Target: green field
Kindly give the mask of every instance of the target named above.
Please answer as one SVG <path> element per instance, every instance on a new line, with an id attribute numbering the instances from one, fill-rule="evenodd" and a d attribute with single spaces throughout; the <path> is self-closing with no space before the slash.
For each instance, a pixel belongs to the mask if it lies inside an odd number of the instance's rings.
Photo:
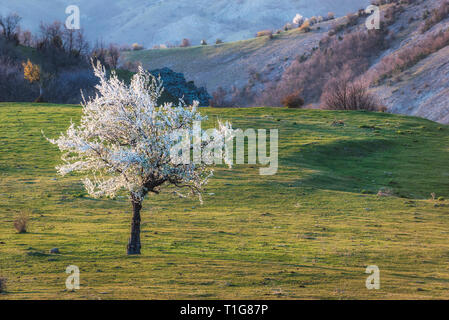
<path id="1" fill-rule="evenodd" d="M 78 121 L 81 111 L 79 106 L 1 103 L 0 108 L 0 276 L 8 278 L 7 292 L 0 295 L 0 299 L 311 299 L 350 299 L 449 298 L 449 200 L 449 151 L 449 127 L 419 118 L 377 113 L 262 108 L 242 109 L 202 109 L 214 122 L 217 116 L 233 123 L 234 128 L 279 128 L 279 174 L 272 176 L 260 176 L 257 165 L 240 165 L 231 169 L 220 167 L 208 187 L 203 206 L 196 199 L 181 199 L 169 192 L 147 198 L 143 210 L 142 256 L 126 256 L 126 248 L 132 207 L 125 196 L 114 200 L 93 199 L 86 195 L 77 176 L 59 177 L 54 168 L 60 161 L 60 152 L 43 138 L 41 130 L 49 137 L 55 137 L 67 128 L 71 119 Z M 65 290 L 66 268 L 75 264 L 81 269 L 81 289 L 74 292 Z M 367 290 L 365 269 L 369 264 L 380 267 L 381 290 Z M 20 210 L 30 214 L 29 233 L 17 234 L 13 226 L 15 216 Z M 382 188 L 392 189 L 394 196 L 381 198 L 375 194 Z M 49 249 L 60 248 L 60 254 L 49 254 Z M 336 120 L 342 120 L 345 125 L 331 125 Z M 431 199 L 431 193 L 436 193 L 436 200 Z"/>

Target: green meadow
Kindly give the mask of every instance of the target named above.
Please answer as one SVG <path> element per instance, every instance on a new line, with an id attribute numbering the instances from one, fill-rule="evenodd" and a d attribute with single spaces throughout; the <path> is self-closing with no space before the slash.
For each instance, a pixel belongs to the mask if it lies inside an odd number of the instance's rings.
<path id="1" fill-rule="evenodd" d="M 59 151 L 42 136 L 56 137 L 81 115 L 81 106 L 36 104 L 0 103 L 0 276 L 8 279 L 6 292 L 0 295 L 0 299 L 412 299 L 449 298 L 449 127 L 423 119 L 382 113 L 348 112 L 272 108 L 218 109 L 205 108 L 201 111 L 209 116 L 209 126 L 218 118 L 231 121 L 234 128 L 279 129 L 279 170 L 275 176 L 259 176 L 259 165 L 237 165 L 231 169 L 219 166 L 205 193 L 203 206 L 196 198 L 180 198 L 169 189 L 162 194 L 147 197 L 142 212 L 142 256 L 126 256 L 126 246 L 130 230 L 131 205 L 125 194 L 114 199 L 93 199 L 86 194 L 77 175 L 58 177 L 54 166 L 61 163 Z M 70 264 L 80 267 L 81 288 L 75 292 L 65 289 L 66 269 Z M 376 264 L 380 270 L 381 289 L 367 290 L 365 268 Z M 29 215 L 28 233 L 18 234 L 14 228 L 14 219 L 21 211 Z M 51 248 L 59 248 L 60 254 L 49 254 Z M 378 196 L 379 189 L 390 195 Z"/>

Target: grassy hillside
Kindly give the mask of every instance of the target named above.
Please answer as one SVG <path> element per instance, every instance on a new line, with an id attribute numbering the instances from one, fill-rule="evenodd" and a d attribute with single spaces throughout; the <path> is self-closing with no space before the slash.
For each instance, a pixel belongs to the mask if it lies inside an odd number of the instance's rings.
<path id="1" fill-rule="evenodd" d="M 78 121 L 81 111 L 79 106 L 18 104 L 0 104 L 0 275 L 8 278 L 8 290 L 0 299 L 123 299 L 138 298 L 147 299 L 254 298 L 269 299 L 328 298 L 335 299 L 358 298 L 376 299 L 417 298 L 448 298 L 449 280 L 448 254 L 449 200 L 428 200 L 432 191 L 439 197 L 449 198 L 449 127 L 418 118 L 376 113 L 261 108 L 247 109 L 201 109 L 208 115 L 232 121 L 236 128 L 278 128 L 280 137 L 280 166 L 277 176 L 260 177 L 256 166 L 241 165 L 231 169 L 219 168 L 207 191 L 203 207 L 194 199 L 180 199 L 168 192 L 146 199 L 143 211 L 142 257 L 127 257 L 125 248 L 129 232 L 130 206 L 126 198 L 96 200 L 86 196 L 77 176 L 57 177 L 54 166 L 61 162 L 58 150 L 43 139 L 41 129 L 51 138 L 66 129 L 71 119 Z M 74 292 L 65 290 L 65 267 L 73 264 L 81 268 L 81 290 Z M 373 264 L 379 266 L 381 274 L 381 290 L 365 289 L 365 267 Z M 30 213 L 30 228 L 27 234 L 17 234 L 13 227 L 14 217 L 20 210 Z M 376 194 L 380 188 L 391 188 L 396 196 L 379 198 Z M 49 249 L 58 247 L 62 253 L 49 255 Z M 331 125 L 336 120 L 342 120 L 344 125 Z"/>

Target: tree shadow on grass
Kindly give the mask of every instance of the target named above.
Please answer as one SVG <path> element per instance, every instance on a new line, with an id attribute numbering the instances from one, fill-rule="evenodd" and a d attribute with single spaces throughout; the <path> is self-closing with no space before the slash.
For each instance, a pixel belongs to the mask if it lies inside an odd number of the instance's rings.
<path id="1" fill-rule="evenodd" d="M 326 143 L 313 143 L 302 146 L 299 151 L 292 152 L 288 156 L 281 159 L 281 163 L 291 168 L 294 167 L 299 169 L 304 168 L 314 172 L 301 179 L 297 180 L 294 186 L 309 187 L 349 192 L 360 192 L 362 189 L 372 193 L 377 192 L 378 187 L 388 185 L 390 178 L 389 174 L 394 172 L 395 162 L 394 155 L 395 151 L 398 147 L 397 143 L 389 140 L 376 138 L 352 140 L 343 139 Z"/>

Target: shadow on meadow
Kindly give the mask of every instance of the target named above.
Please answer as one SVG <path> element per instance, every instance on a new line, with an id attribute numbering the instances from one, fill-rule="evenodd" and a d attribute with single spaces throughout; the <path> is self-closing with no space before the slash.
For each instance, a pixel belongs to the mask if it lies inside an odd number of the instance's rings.
<path id="1" fill-rule="evenodd" d="M 429 198 L 431 192 L 437 192 L 441 195 L 448 195 L 449 184 L 442 183 L 441 179 L 433 179 L 439 173 L 438 168 L 442 163 L 434 163 L 428 166 L 424 165 L 425 159 L 420 159 L 418 154 L 414 162 L 409 162 L 404 155 L 408 155 L 413 152 L 409 145 L 405 144 L 403 140 L 396 139 L 392 140 L 382 138 L 368 137 L 364 139 L 343 139 L 327 142 L 313 142 L 303 146 L 300 150 L 289 154 L 281 159 L 282 162 L 294 167 L 312 170 L 313 172 L 296 181 L 295 185 L 300 186 L 348 192 L 375 194 L 381 189 L 389 189 L 393 191 L 395 196 L 407 198 Z M 431 154 L 438 155 L 438 159 L 449 159 L 449 152 L 441 148 L 435 148 L 427 151 Z"/>

